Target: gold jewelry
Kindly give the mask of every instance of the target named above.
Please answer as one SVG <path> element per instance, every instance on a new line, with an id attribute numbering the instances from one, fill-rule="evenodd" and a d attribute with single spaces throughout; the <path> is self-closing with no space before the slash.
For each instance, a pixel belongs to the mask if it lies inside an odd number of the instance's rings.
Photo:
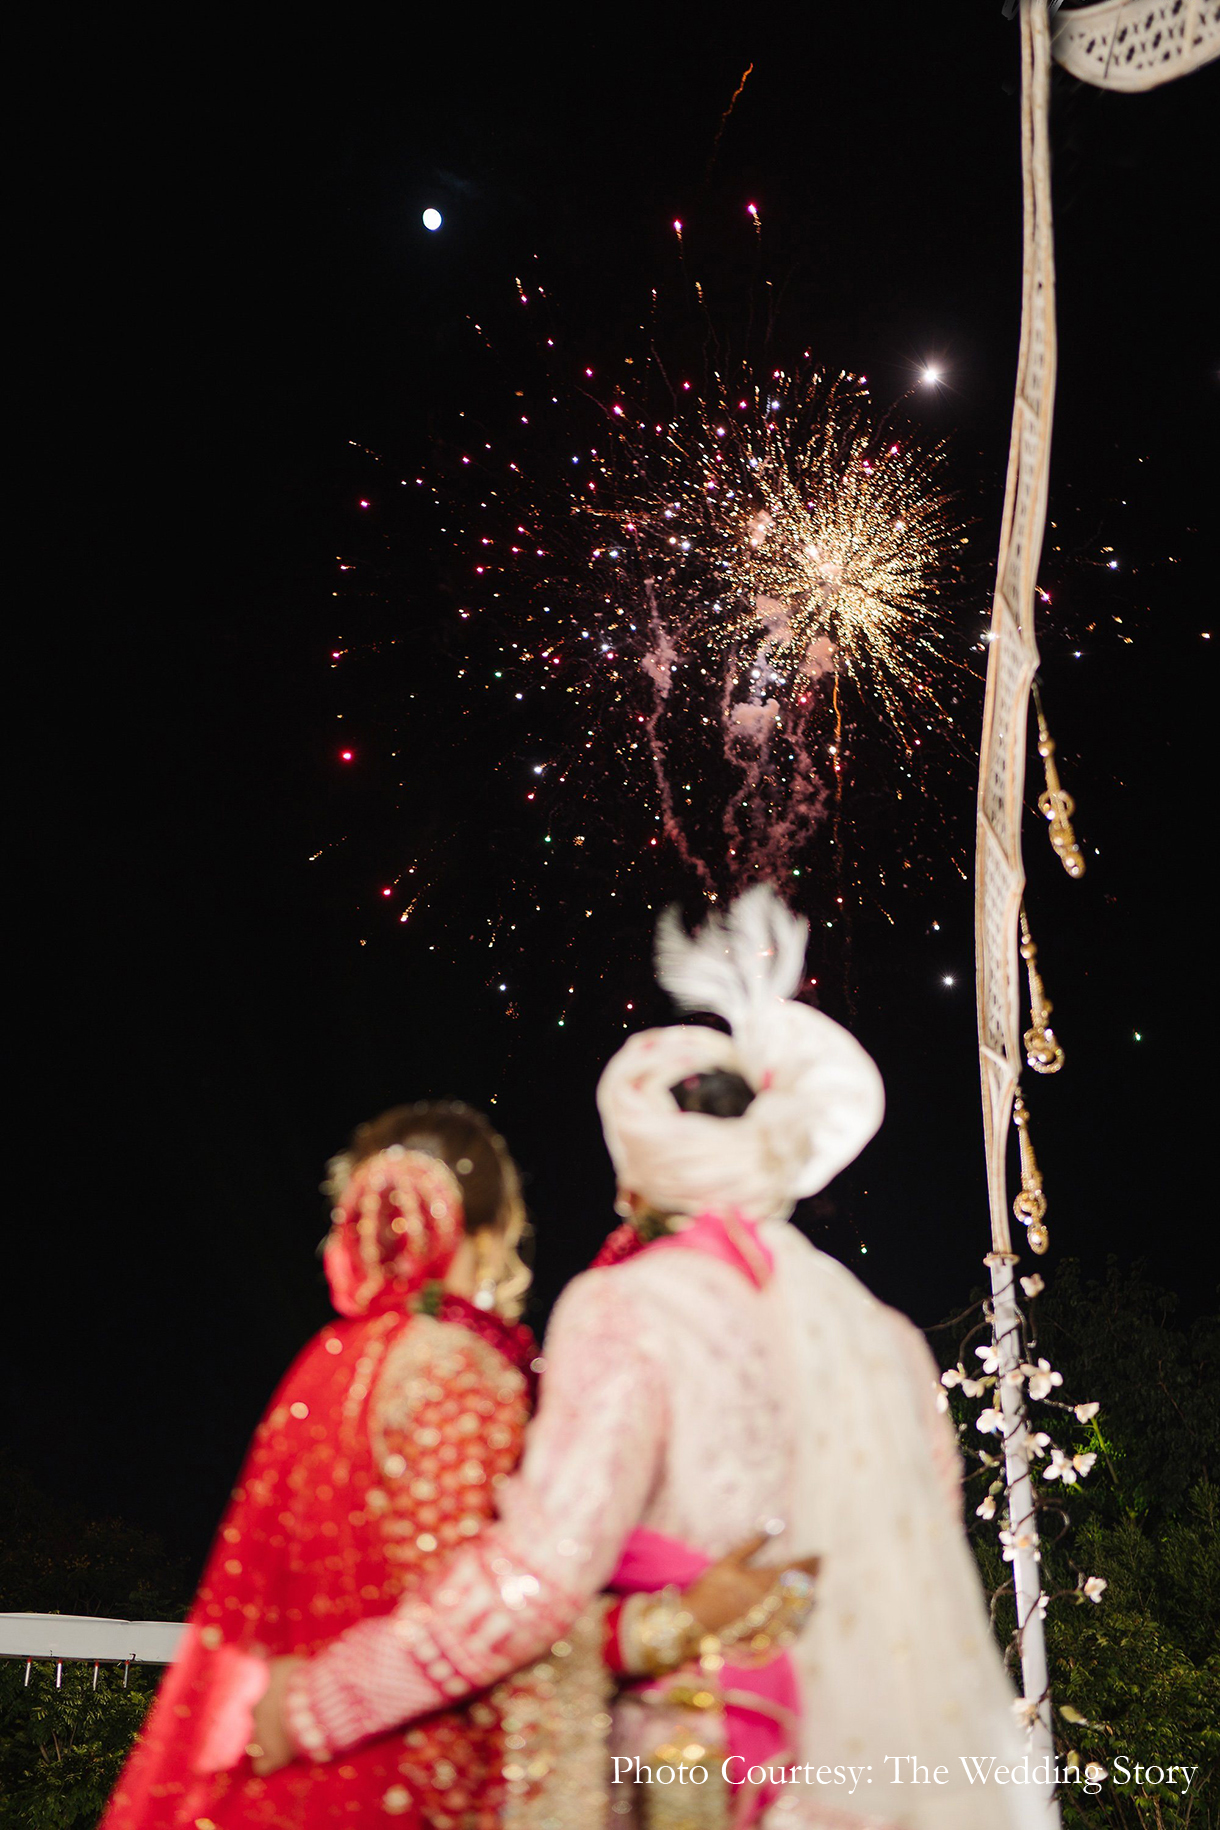
<path id="1" fill-rule="evenodd" d="M 658 1678 L 697 1660 L 704 1681 L 682 1699 L 690 1707 L 710 1707 L 715 1701 L 714 1687 L 729 1648 L 734 1649 L 728 1662 L 748 1666 L 766 1664 L 797 1637 L 814 1605 L 815 1583 L 803 1570 L 785 1568 L 762 1599 L 716 1634 L 708 1632 L 682 1604 L 681 1592 L 673 1584 L 657 1592 L 629 1597 L 623 1608 L 620 1623 L 626 1669 L 632 1674 Z"/>
<path id="2" fill-rule="evenodd" d="M 722 1629 L 719 1640 L 721 1647 L 735 1647 L 730 1662 L 748 1666 L 767 1663 L 794 1641 L 806 1622 L 814 1604 L 815 1586 L 813 1579 L 800 1569 L 784 1569 L 779 1575 L 772 1589 L 746 1613 Z"/>
<path id="3" fill-rule="evenodd" d="M 704 1718 L 690 1724 L 668 1721 L 664 1740 L 649 1749 L 644 1771 L 657 1776 L 633 1787 L 638 1794 L 642 1830 L 728 1830 L 732 1820 L 729 1786 L 723 1772 L 727 1747 L 722 1720 L 711 1725 L 715 1732 L 709 1736 Z M 700 1778 L 691 1777 L 691 1767 L 702 1768 Z M 666 1698 L 664 1708 L 674 1700 Z M 670 1774 L 668 1784 L 662 1775 Z"/>
<path id="4" fill-rule="evenodd" d="M 1029 1112 L 1019 1091 L 1014 1095 L 1013 1122 L 1018 1132 L 1022 1186 L 1013 1202 L 1013 1214 L 1027 1229 L 1028 1242 L 1032 1251 L 1042 1255 L 1048 1250 L 1049 1236 L 1044 1217 L 1048 1207 L 1041 1176 L 1029 1132 Z"/>
<path id="5" fill-rule="evenodd" d="M 698 1650 L 703 1628 L 682 1604 L 681 1593 L 676 1586 L 670 1585 L 656 1593 L 631 1597 L 624 1606 L 621 1622 L 627 1667 L 634 1674 L 654 1677 L 666 1674 L 689 1662 Z"/>
<path id="6" fill-rule="evenodd" d="M 1064 1052 L 1050 1025 L 1051 1002 L 1046 996 L 1041 976 L 1037 967 L 1037 955 L 1023 902 L 1020 908 L 1020 953 L 1027 966 L 1031 1013 L 1031 1027 L 1023 1033 L 1028 1064 L 1034 1071 L 1044 1075 L 1058 1072 L 1064 1064 Z"/>
<path id="7" fill-rule="evenodd" d="M 1076 840 L 1072 824 L 1072 816 L 1075 810 L 1074 800 L 1062 787 L 1054 759 L 1056 746 L 1051 738 L 1043 710 L 1038 683 L 1034 680 L 1032 688 L 1039 730 L 1038 751 L 1044 763 L 1047 790 L 1039 796 L 1038 807 L 1049 824 L 1051 845 L 1070 877 L 1078 878 L 1085 872 L 1085 860 Z"/>

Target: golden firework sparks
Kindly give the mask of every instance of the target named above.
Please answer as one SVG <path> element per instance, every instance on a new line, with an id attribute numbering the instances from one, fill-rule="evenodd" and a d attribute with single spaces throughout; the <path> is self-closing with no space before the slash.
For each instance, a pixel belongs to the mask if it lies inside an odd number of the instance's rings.
<path id="1" fill-rule="evenodd" d="M 615 507 L 585 511 L 615 518 L 624 543 L 633 541 L 652 572 L 670 634 L 684 649 L 738 656 L 748 674 L 782 693 L 831 671 L 850 677 L 863 695 L 876 694 L 901 734 L 940 651 L 933 586 L 953 528 L 946 494 L 939 482 L 943 448 L 920 450 L 875 417 L 862 378 L 846 375 L 795 382 L 776 370 L 767 388 L 737 394 L 725 389 L 684 424 L 678 419 L 660 429 L 621 418 L 619 482 Z"/>

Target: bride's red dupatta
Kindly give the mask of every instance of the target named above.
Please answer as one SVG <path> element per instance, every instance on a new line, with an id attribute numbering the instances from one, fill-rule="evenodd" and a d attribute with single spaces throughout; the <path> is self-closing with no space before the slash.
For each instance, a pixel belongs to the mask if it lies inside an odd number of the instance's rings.
<path id="1" fill-rule="evenodd" d="M 352 1623 L 388 1611 L 494 1515 L 495 1485 L 518 1461 L 532 1398 L 533 1335 L 436 1288 L 462 1232 L 460 1192 L 444 1164 L 413 1151 L 386 1152 L 359 1167 L 345 1195 L 327 1261 L 337 1305 L 356 1310 L 323 1329 L 298 1356 L 260 1423 L 208 1560 L 178 1659 L 168 1673 L 102 1822 L 102 1830 L 222 1830 L 238 1825 L 297 1830 L 394 1818 L 413 1830 L 454 1812 L 472 1830 L 493 1830 L 500 1820 L 503 1754 L 498 1713 L 485 1701 L 446 1711 L 326 1764 L 293 1763 L 266 1780 L 255 1777 L 246 1748 L 269 1657 L 311 1653 Z"/>

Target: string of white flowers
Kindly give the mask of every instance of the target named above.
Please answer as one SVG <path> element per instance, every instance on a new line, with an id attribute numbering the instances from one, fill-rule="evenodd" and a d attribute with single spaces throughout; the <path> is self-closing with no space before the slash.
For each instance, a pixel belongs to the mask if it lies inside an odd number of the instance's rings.
<path id="1" fill-rule="evenodd" d="M 1027 1687 L 1014 1706 L 1023 1725 L 1033 1734 L 1049 1713 L 1049 1687 L 1044 1676 L 1040 1688 L 1030 1686 L 1029 1640 L 1034 1622 L 1041 1645 L 1041 1624 L 1051 1603 L 1097 1604 L 1108 1587 L 1105 1578 L 1081 1570 L 1064 1543 L 1071 1522 L 1063 1502 L 1067 1492 L 1089 1477 L 1098 1459 L 1097 1449 L 1059 1446 L 1051 1432 L 1058 1427 L 1055 1414 L 1078 1425 L 1092 1425 L 1101 1408 L 1096 1400 L 1076 1402 L 1062 1396 L 1063 1376 L 1038 1349 L 1030 1317 L 1016 1300 L 1008 1264 L 1007 1299 L 1001 1307 L 995 1295 L 965 1313 L 979 1318 L 960 1344 L 956 1364 L 941 1373 L 940 1409 L 948 1410 L 951 1391 L 980 1406 L 957 1423 L 963 1458 L 975 1464 L 966 1479 L 987 1481 L 986 1491 L 973 1510 L 977 1519 L 996 1526 L 1002 1561 L 1010 1566 L 1015 1581 L 998 1584 L 990 1596 L 993 1622 L 1003 1596 L 1015 1592 L 1018 1621 L 1009 1645 L 1009 1658 L 1020 1663 Z M 1057 1511 L 1062 1525 L 1052 1542 L 1074 1573 L 1074 1585 L 1047 1591 L 1042 1585 L 1043 1547 L 1040 1516 Z M 1046 1285 L 1037 1273 L 1019 1279 L 1024 1298 L 1031 1305 Z M 1060 1704 L 1057 1713 L 1068 1725 L 1082 1724 L 1086 1720 L 1070 1705 Z M 1107 1776 L 1104 1768 L 1093 1762 L 1087 1776 L 1099 1780 Z M 1022 1566 L 1033 1566 L 1034 1582 L 1021 1583 Z M 980 1437 L 997 1439 L 998 1453 L 976 1440 Z"/>

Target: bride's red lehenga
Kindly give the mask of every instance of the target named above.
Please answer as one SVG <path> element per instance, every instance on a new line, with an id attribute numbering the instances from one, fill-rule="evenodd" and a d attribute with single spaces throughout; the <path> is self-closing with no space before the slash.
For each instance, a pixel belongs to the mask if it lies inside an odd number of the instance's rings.
<path id="1" fill-rule="evenodd" d="M 388 1612 L 422 1585 L 426 1574 L 494 1517 L 496 1483 L 518 1463 L 531 1402 L 535 1341 L 528 1331 L 439 1288 L 464 1231 L 461 1192 L 454 1175 L 437 1159 L 397 1146 L 361 1162 L 344 1192 L 326 1258 L 332 1289 L 343 1316 L 310 1341 L 288 1373 L 260 1423 L 209 1558 L 178 1660 L 167 1675 L 101 1825 L 102 1830 L 225 1830 L 237 1825 L 289 1830 L 394 1819 L 410 1830 L 437 1830 L 456 1821 L 466 1830 L 491 1830 L 502 1820 L 504 1751 L 500 1712 L 487 1698 L 456 1707 L 324 1764 L 294 1763 L 266 1779 L 256 1777 L 244 1744 L 268 1657 L 313 1653 L 357 1621 Z"/>

